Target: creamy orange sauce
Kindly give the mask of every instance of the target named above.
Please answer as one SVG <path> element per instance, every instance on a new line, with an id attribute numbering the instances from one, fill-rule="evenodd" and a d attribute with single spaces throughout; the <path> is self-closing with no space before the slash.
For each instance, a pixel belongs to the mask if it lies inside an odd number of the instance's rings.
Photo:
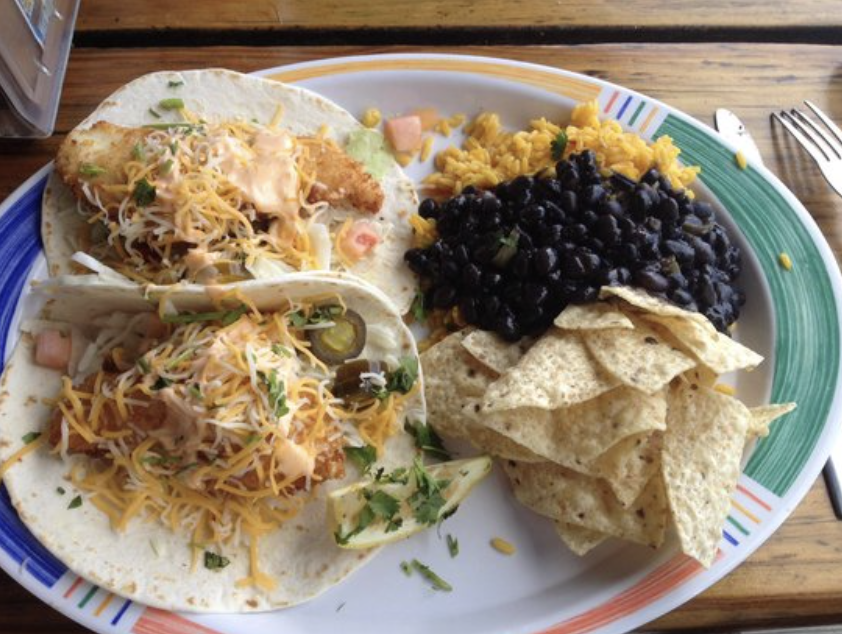
<path id="1" fill-rule="evenodd" d="M 250 145 L 231 137 L 224 137 L 213 141 L 212 152 L 220 159 L 219 169 L 228 179 L 259 212 L 269 215 L 292 217 L 298 213 L 300 181 L 296 167 L 295 141 L 292 136 L 281 130 L 260 130 Z"/>

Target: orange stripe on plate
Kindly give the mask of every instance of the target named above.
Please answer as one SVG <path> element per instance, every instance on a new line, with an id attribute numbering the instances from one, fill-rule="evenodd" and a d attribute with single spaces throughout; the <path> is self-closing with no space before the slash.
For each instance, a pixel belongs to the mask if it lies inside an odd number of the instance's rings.
<path id="1" fill-rule="evenodd" d="M 767 511 L 771 511 L 772 507 L 756 495 L 749 490 L 743 486 L 738 484 L 736 489 L 752 500 Z"/>
<path id="2" fill-rule="evenodd" d="M 99 617 L 105 610 L 114 598 L 113 594 L 109 593 L 97 608 L 94 612 L 94 616 Z"/>
<path id="3" fill-rule="evenodd" d="M 761 523 L 760 519 L 739 503 L 732 499 L 731 502 L 732 506 L 738 510 L 743 514 L 749 519 L 756 524 L 760 524 Z"/>
<path id="4" fill-rule="evenodd" d="M 546 630 L 540 634 L 584 634 L 629 615 L 664 595 L 688 579 L 705 570 L 697 561 L 683 555 L 679 555 L 645 577 L 638 584 L 613 598 L 609 601 L 580 615 Z"/>
<path id="5" fill-rule="evenodd" d="M 147 608 L 131 630 L 135 634 L 220 634 L 218 631 L 199 625 L 173 613 L 153 608 Z"/>
<path id="6" fill-rule="evenodd" d="M 75 591 L 83 581 L 82 577 L 77 577 L 77 578 L 64 594 L 62 598 L 69 598 Z"/>
<path id="7" fill-rule="evenodd" d="M 654 106 L 647 116 L 639 130 L 642 135 L 651 123 L 660 108 Z"/>
<path id="8" fill-rule="evenodd" d="M 463 72 L 491 76 L 534 86 L 552 91 L 579 101 L 584 101 L 596 98 L 601 91 L 600 87 L 585 80 L 560 76 L 554 73 L 537 69 L 496 63 L 470 60 L 442 59 L 376 59 L 341 62 L 280 72 L 267 77 L 278 81 L 295 82 L 318 77 L 356 72 L 375 71 L 432 71 Z"/>
<path id="9" fill-rule="evenodd" d="M 616 101 L 620 94 L 620 91 L 615 91 L 610 99 L 604 109 L 604 114 L 608 114 Z"/>

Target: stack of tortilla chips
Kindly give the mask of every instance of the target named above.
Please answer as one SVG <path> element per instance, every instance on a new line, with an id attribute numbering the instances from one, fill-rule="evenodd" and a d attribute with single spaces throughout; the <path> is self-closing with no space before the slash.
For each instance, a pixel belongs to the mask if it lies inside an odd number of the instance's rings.
<path id="1" fill-rule="evenodd" d="M 795 408 L 795 404 L 773 405 L 750 409 L 715 384 L 719 374 L 756 367 L 763 358 L 719 332 L 700 314 L 689 312 L 630 288 L 605 287 L 599 303 L 569 306 L 555 319 L 555 327 L 535 341 L 507 344 L 489 332 L 465 330 L 452 334 L 422 355 L 429 422 L 446 438 L 465 438 L 481 450 L 501 458 L 517 499 L 532 510 L 554 520 L 559 536 L 580 556 L 611 536 L 655 547 L 662 545 L 668 526 L 674 526 L 683 551 L 708 567 L 714 560 L 747 441 L 767 434 L 770 422 Z"/>

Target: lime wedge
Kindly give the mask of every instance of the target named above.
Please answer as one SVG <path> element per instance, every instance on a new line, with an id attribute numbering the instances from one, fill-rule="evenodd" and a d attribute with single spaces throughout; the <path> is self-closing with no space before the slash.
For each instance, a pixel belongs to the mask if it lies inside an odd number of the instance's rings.
<path id="1" fill-rule="evenodd" d="M 432 525 L 450 512 L 465 499 L 475 485 L 491 471 L 492 459 L 487 456 L 439 463 L 425 467 L 427 474 L 436 481 L 449 481 L 440 491 L 444 501 L 432 522 L 418 522 L 408 500 L 419 490 L 412 468 L 408 468 L 403 482 L 388 481 L 388 476 L 379 481 L 364 480 L 330 493 L 328 497 L 328 513 L 332 531 L 338 546 L 348 549 L 367 549 L 404 539 Z M 391 522 L 378 515 L 360 530 L 360 521 L 365 515 L 369 500 L 382 500 L 387 497 L 397 501 L 398 509 Z"/>

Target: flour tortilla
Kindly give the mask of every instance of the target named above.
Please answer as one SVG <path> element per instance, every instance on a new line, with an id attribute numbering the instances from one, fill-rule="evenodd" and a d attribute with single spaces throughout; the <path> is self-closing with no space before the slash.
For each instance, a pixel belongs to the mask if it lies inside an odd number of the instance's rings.
<path id="1" fill-rule="evenodd" d="M 296 517 L 259 541 L 261 569 L 277 580 L 277 588 L 270 592 L 251 587 L 236 588 L 236 581 L 249 575 L 247 548 L 222 545 L 220 552 L 232 562 L 220 571 L 208 571 L 201 563 L 191 572 L 189 533 L 173 533 L 158 523 L 132 519 L 125 534 L 113 531 L 106 516 L 85 499 L 80 507 L 70 510 L 67 505 L 78 493 L 65 478 L 68 467 L 43 446 L 10 468 L 3 481 L 20 516 L 39 541 L 74 571 L 97 585 L 141 603 L 164 609 L 199 612 L 234 612 L 261 611 L 294 605 L 312 598 L 331 587 L 372 558 L 377 550 L 353 551 L 337 548 L 327 526 L 325 498 L 330 490 L 344 486 L 360 477 L 349 464 L 346 479 L 324 483 Z M 335 276 L 296 274 L 282 281 L 240 287 L 243 294 L 265 310 L 285 300 L 339 294 L 348 307 L 360 313 L 376 332 L 370 333 L 363 355 L 372 358 L 416 354 L 415 341 L 386 297 L 375 289 Z M 61 373 L 34 365 L 32 336 L 24 334 L 5 370 L 0 389 L 0 465 L 22 446 L 26 433 L 43 431 L 51 410 L 41 399 L 55 397 L 60 388 Z M 90 321 L 97 316 L 154 309 L 156 289 L 146 298 L 135 288 L 109 288 L 103 285 L 47 285 L 42 291 L 50 295 L 47 309 L 52 319 L 91 333 Z M 410 465 L 415 452 L 411 438 L 401 430 L 389 442 L 381 464 L 387 469 Z M 169 296 L 179 310 L 212 308 L 204 290 L 196 287 Z M 424 417 L 423 390 L 419 390 L 404 412 L 406 417 Z M 57 493 L 58 486 L 68 491 L 64 496 Z"/>
<path id="2" fill-rule="evenodd" d="M 254 119 L 263 124 L 270 122 L 280 106 L 283 112 L 280 126 L 297 136 L 315 136 L 324 124 L 329 128 L 328 136 L 344 147 L 349 134 L 363 127 L 351 114 L 332 102 L 308 90 L 274 81 L 221 69 L 160 72 L 142 76 L 112 94 L 77 127 L 85 129 L 102 120 L 131 128 L 173 119 L 155 119 L 148 110 L 164 98 L 182 98 L 186 107 L 209 122 L 237 118 L 248 121 Z M 414 278 L 402 260 L 404 252 L 411 247 L 412 230 L 407 217 L 417 209 L 418 200 L 412 183 L 395 161 L 379 181 L 386 199 L 377 215 L 356 211 L 350 208 L 332 208 L 325 218 L 331 224 L 341 224 L 347 217 L 363 218 L 375 224 L 382 239 L 372 256 L 363 259 L 347 271 L 384 290 L 403 314 L 408 310 L 415 293 Z M 87 219 L 77 211 L 76 199 L 54 172 L 46 187 L 42 209 L 42 236 L 51 276 L 74 273 L 70 257 L 82 247 L 76 237 Z M 167 86 L 170 81 L 184 82 L 177 89 Z M 339 259 L 334 255 L 331 268 L 336 269 Z"/>

